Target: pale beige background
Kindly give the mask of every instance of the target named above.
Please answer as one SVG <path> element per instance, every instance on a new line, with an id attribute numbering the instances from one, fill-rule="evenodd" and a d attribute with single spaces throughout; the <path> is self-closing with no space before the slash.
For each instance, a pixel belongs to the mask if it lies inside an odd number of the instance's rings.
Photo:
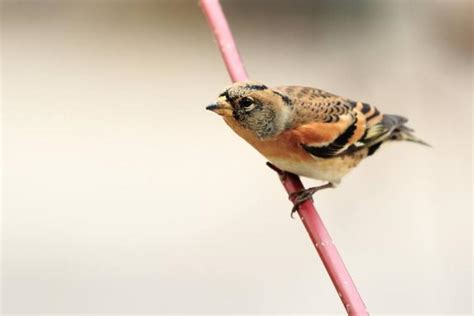
<path id="1" fill-rule="evenodd" d="M 220 118 L 203 109 L 230 81 L 196 1 L 2 1 L 3 201 L 2 226 L 3 312 L 120 312 L 257 313 L 344 312 L 335 291 L 299 220 L 289 219 L 290 205 L 275 174 L 263 165 L 266 161 L 230 131 Z M 316 203 L 369 308 L 373 313 L 469 313 L 471 306 L 471 249 L 472 1 L 405 1 L 224 1 L 224 5 L 251 78 L 270 85 L 293 84 L 310 85 L 374 104 L 386 112 L 406 115 L 419 136 L 434 145 L 432 149 L 405 143 L 385 147 L 349 175 L 337 190 L 321 192 Z"/>

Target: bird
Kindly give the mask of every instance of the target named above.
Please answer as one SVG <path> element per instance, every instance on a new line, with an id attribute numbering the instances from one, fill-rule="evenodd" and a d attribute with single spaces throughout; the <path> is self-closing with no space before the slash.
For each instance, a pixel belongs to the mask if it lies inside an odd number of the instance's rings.
<path id="1" fill-rule="evenodd" d="M 342 178 L 365 158 L 377 152 L 382 144 L 394 141 L 408 141 L 429 146 L 428 144 L 414 135 L 412 129 L 406 126 L 408 120 L 402 116 L 381 113 L 376 107 L 366 103 L 339 96 L 316 88 L 301 86 L 282 86 L 271 88 L 258 82 L 247 81 L 235 83 L 225 89 L 218 97 L 216 102 L 209 105 L 205 108 L 221 116 L 231 129 L 263 155 L 270 163 L 281 170 L 301 176 L 326 182 L 325 184 L 294 192 L 290 196 L 294 203 L 291 213 L 292 216 L 300 205 L 322 189 L 333 188 L 340 184 Z"/>

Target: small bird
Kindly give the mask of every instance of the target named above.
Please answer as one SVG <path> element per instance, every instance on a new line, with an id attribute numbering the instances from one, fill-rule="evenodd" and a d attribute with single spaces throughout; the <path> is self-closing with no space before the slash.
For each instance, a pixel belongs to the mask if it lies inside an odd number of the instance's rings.
<path id="1" fill-rule="evenodd" d="M 320 190 L 337 186 L 343 177 L 363 159 L 375 153 L 384 142 L 402 140 L 429 145 L 412 134 L 413 130 L 404 125 L 408 119 L 397 115 L 382 114 L 375 107 L 363 102 L 358 102 L 329 93 L 319 89 L 299 86 L 284 86 L 271 88 L 256 82 L 237 82 L 220 94 L 216 103 L 209 105 L 206 109 L 221 115 L 230 127 L 274 165 L 284 171 L 319 180 L 327 181 L 326 184 L 297 192 L 290 196 L 294 201 L 293 214 L 301 203 L 311 198 L 314 193 Z"/>

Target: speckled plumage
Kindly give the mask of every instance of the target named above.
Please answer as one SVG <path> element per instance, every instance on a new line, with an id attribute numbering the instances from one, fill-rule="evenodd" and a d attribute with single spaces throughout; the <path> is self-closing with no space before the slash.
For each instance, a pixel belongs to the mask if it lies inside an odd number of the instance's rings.
<path id="1" fill-rule="evenodd" d="M 224 91 L 219 97 L 217 103 L 207 108 L 223 116 L 225 121 L 235 132 L 249 143 L 271 162 L 280 169 L 311 178 L 328 181 L 334 185 L 363 159 L 377 150 L 382 143 L 391 140 L 406 140 L 426 144 L 411 134 L 412 130 L 404 125 L 408 120 L 400 116 L 382 114 L 374 107 L 366 103 L 353 101 L 315 88 L 292 86 L 269 88 L 262 84 L 251 82 L 243 82 L 235 84 Z"/>

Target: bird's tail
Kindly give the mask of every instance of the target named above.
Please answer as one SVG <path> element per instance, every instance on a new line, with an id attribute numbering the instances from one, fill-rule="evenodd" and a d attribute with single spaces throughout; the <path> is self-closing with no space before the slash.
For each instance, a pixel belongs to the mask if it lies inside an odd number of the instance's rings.
<path id="1" fill-rule="evenodd" d="M 403 141 L 408 141 L 424 145 L 430 147 L 432 146 L 429 144 L 417 137 L 413 134 L 414 130 L 402 124 L 402 125 L 398 126 L 392 133 L 389 138 L 390 140 Z"/>

